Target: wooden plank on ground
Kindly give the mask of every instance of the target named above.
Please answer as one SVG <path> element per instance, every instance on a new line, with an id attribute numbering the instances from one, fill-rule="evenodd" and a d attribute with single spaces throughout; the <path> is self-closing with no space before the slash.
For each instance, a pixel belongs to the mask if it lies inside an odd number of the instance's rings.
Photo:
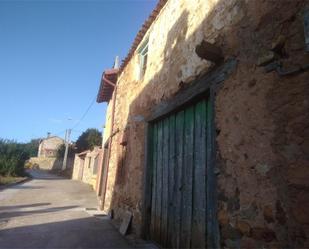
<path id="1" fill-rule="evenodd" d="M 121 225 L 119 229 L 119 231 L 122 235 L 126 235 L 130 225 L 132 218 L 132 213 L 128 211 L 127 210 L 124 214 L 123 220 Z"/>

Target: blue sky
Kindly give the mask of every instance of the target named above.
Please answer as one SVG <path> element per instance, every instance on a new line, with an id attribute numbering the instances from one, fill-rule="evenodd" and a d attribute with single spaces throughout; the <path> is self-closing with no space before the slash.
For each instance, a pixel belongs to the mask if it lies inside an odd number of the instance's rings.
<path id="1" fill-rule="evenodd" d="M 72 0 L 62 1 L 57 0 L 51 1 L 44 0 L 40 1 L 2 1 L 0 3 L 0 121 L 0 138 L 12 139 L 22 142 L 27 142 L 32 138 L 45 137 L 47 132 L 64 137 L 64 130 L 75 125 L 84 113 L 97 94 L 102 72 L 113 65 L 115 56 L 119 55 L 121 59 L 125 57 L 137 32 L 156 4 L 157 0 L 118 0 L 76 1 Z M 105 118 L 106 104 L 99 104 L 95 103 L 86 116 L 75 129 L 72 133 L 72 140 L 76 139 L 84 129 L 92 127 L 102 130 Z"/>

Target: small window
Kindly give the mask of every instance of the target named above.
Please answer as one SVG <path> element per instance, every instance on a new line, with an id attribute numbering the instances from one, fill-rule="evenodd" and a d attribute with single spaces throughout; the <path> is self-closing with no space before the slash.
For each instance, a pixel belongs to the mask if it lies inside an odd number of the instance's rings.
<path id="1" fill-rule="evenodd" d="M 143 77 L 146 71 L 147 66 L 148 52 L 148 43 L 149 39 L 146 39 L 142 44 L 138 50 L 139 69 L 139 79 L 140 81 Z"/>

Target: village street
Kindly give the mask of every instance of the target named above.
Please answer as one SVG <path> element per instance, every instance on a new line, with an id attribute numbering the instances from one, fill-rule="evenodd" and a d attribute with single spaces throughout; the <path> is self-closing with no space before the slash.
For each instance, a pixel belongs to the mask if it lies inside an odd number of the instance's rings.
<path id="1" fill-rule="evenodd" d="M 31 171 L 32 180 L 0 191 L 0 248 L 107 248 L 129 248 L 131 247 L 127 242 L 109 222 L 108 220 L 100 219 L 87 213 L 85 208 L 97 208 L 97 202 L 95 193 L 91 191 L 90 187 L 83 183 L 62 178 L 38 171 Z"/>

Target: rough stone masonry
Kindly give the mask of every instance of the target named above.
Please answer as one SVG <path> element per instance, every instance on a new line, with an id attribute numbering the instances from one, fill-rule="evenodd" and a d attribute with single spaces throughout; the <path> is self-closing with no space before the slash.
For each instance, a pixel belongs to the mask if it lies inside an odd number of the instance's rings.
<path id="1" fill-rule="evenodd" d="M 236 70 L 216 90 L 215 95 L 216 171 L 216 204 L 220 243 L 223 248 L 309 248 L 309 193 L 309 71 L 304 71 L 280 76 L 279 72 L 286 72 L 309 64 L 309 55 L 306 51 L 303 22 L 304 12 L 309 5 L 309 0 L 168 0 L 144 36 L 144 40 L 149 39 L 147 69 L 142 79 L 137 78 L 138 52 L 136 51 L 119 76 L 117 86 L 114 130 L 120 130 L 113 138 L 104 210 L 113 210 L 116 219 L 120 219 L 126 210 L 133 212 L 132 231 L 138 235 L 141 234 L 145 143 L 145 121 L 152 112 L 154 106 L 172 98 L 200 77 L 210 72 L 215 65 L 199 57 L 195 52 L 195 48 L 204 40 L 213 44 L 221 49 L 225 59 L 234 58 L 238 61 Z M 109 136 L 112 109 L 110 104 L 107 112 L 105 142 Z M 281 63 L 280 70 L 266 70 L 272 63 Z M 126 150 L 121 144 L 125 136 L 127 143 Z"/>

